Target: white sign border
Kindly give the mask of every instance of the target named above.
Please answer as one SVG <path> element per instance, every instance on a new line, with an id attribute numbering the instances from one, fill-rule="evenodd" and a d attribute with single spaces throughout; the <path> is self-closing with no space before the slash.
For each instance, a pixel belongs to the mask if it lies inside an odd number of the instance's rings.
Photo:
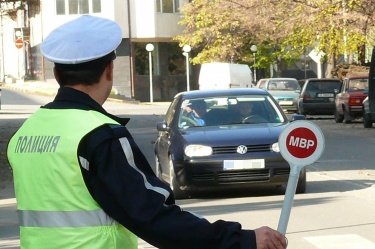
<path id="1" fill-rule="evenodd" d="M 324 136 L 320 128 L 315 124 L 309 121 L 303 120 L 299 120 L 291 123 L 287 126 L 284 129 L 281 133 L 278 141 L 281 155 L 283 156 L 285 160 L 292 164 L 300 166 L 305 166 L 313 163 L 320 158 L 324 150 L 325 145 L 325 141 Z M 311 130 L 315 135 L 317 139 L 317 146 L 315 152 L 307 158 L 298 158 L 293 156 L 287 149 L 286 140 L 289 134 L 296 128 L 306 128 Z"/>

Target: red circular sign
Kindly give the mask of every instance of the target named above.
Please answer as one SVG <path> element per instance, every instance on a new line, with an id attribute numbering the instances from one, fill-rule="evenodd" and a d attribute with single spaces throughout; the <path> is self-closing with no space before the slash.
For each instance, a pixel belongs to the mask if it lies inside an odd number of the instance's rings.
<path id="1" fill-rule="evenodd" d="M 307 128 L 301 127 L 295 129 L 290 132 L 286 139 L 286 147 L 290 154 L 295 157 L 298 158 L 306 158 L 312 155 L 315 151 L 317 147 L 317 138 L 314 133 L 314 132 Z"/>
<path id="2" fill-rule="evenodd" d="M 20 49 L 21 48 L 23 47 L 23 40 L 21 39 L 17 39 L 15 42 L 16 47 Z"/>

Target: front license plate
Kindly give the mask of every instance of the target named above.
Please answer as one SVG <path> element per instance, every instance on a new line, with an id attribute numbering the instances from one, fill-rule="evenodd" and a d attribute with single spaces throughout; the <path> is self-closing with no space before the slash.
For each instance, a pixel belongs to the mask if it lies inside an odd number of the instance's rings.
<path id="1" fill-rule="evenodd" d="M 293 105 L 293 101 L 279 101 L 279 104 L 282 105 Z"/>
<path id="2" fill-rule="evenodd" d="M 320 93 L 316 96 L 321 97 L 334 97 L 334 94 L 332 93 Z"/>
<path id="3" fill-rule="evenodd" d="M 223 166 L 224 170 L 231 170 L 250 169 L 260 169 L 265 168 L 265 160 L 263 159 L 253 159 L 249 160 L 224 160 Z"/>

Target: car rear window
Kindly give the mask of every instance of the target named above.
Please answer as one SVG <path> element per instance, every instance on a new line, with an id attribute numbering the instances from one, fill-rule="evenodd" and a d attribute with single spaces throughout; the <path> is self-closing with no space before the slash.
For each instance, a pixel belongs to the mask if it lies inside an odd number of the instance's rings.
<path id="1" fill-rule="evenodd" d="M 327 92 L 334 92 L 336 88 L 336 90 L 338 90 L 340 89 L 341 83 L 340 81 L 315 81 L 313 82 L 309 82 L 307 86 L 306 87 L 306 91 L 310 91 Z"/>
<path id="2" fill-rule="evenodd" d="M 299 90 L 300 88 L 300 87 L 297 80 L 285 79 L 281 79 L 273 80 L 274 79 L 270 80 L 268 86 L 268 90 L 291 91 Z"/>
<path id="3" fill-rule="evenodd" d="M 368 79 L 351 79 L 349 82 L 349 92 L 354 91 L 364 91 L 368 89 Z"/>

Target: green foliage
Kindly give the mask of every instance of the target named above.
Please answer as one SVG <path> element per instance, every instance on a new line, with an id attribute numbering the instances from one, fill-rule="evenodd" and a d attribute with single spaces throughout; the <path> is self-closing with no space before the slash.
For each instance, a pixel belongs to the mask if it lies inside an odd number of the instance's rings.
<path id="1" fill-rule="evenodd" d="M 329 59 L 332 55 L 337 59 L 340 55 L 354 53 L 366 44 L 373 45 L 375 40 L 372 36 L 371 28 L 375 23 L 375 0 L 341 0 L 337 1 L 323 0 L 311 0 L 307 1 L 297 0 L 194 0 L 182 8 L 183 18 L 180 24 L 186 26 L 185 31 L 182 35 L 175 37 L 181 47 L 185 44 L 189 44 L 196 52 L 196 56 L 190 59 L 193 64 L 200 64 L 205 62 L 216 61 L 239 63 L 252 63 L 253 57 L 250 46 L 255 43 L 258 47 L 256 63 L 257 67 L 268 68 L 272 64 L 282 59 L 290 63 L 298 60 L 305 51 L 310 51 L 314 48 L 323 52 Z"/>

